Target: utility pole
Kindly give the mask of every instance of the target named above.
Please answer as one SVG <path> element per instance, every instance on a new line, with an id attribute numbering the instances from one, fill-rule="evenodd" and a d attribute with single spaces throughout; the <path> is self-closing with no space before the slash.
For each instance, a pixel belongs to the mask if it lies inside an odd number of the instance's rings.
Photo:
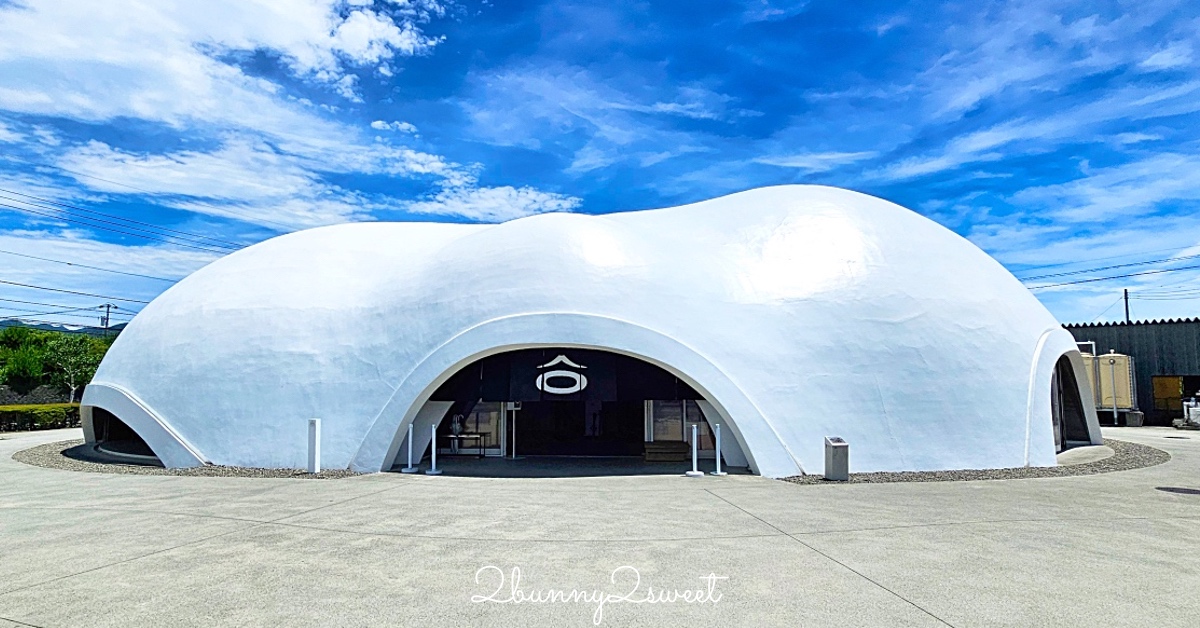
<path id="1" fill-rule="evenodd" d="M 1125 321 L 1128 325 L 1131 321 L 1130 317 L 1129 296 L 1129 290 L 1124 288 Z"/>
<path id="2" fill-rule="evenodd" d="M 102 326 L 107 336 L 110 320 L 110 309 L 120 309 L 115 304 L 107 303 L 102 306 L 105 310 L 104 314 L 102 318 Z"/>

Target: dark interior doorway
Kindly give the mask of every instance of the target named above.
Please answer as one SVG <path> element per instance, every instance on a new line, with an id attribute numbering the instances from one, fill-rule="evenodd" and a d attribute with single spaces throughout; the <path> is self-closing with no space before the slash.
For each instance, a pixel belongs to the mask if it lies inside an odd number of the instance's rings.
<path id="1" fill-rule="evenodd" d="M 430 400 L 453 403 L 438 427 L 438 451 L 491 456 L 512 456 L 514 449 L 519 456 L 572 456 L 617 457 L 644 455 L 647 440 L 671 439 L 648 426 L 657 424 L 659 406 L 674 404 L 679 425 L 672 439 L 681 441 L 688 432 L 682 422 L 703 423 L 704 419 L 694 402 L 703 398 L 692 387 L 661 367 L 630 356 L 596 350 L 552 347 L 511 351 L 483 358 L 462 368 L 434 392 Z M 686 402 L 692 410 L 689 415 L 680 410 Z M 700 434 L 708 435 L 706 424 Z"/>
<path id="2" fill-rule="evenodd" d="M 1057 362 L 1052 380 L 1051 402 L 1055 434 L 1056 450 L 1061 451 L 1076 445 L 1091 444 L 1081 397 L 1074 370 L 1068 357 L 1063 356 Z"/>
<path id="3" fill-rule="evenodd" d="M 644 432 L 644 404 L 639 402 L 601 401 L 538 401 L 523 403 L 516 426 L 516 436 L 522 453 L 528 455 L 603 456 L 640 456 L 643 452 Z"/>
<path id="4" fill-rule="evenodd" d="M 152 459 L 145 462 L 157 462 L 157 456 L 140 435 L 114 415 L 103 408 L 92 407 L 92 423 L 98 451 L 112 455 Z"/>

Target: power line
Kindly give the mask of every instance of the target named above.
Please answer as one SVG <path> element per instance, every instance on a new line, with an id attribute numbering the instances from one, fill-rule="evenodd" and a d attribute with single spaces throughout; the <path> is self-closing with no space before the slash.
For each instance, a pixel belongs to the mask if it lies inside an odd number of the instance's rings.
<path id="1" fill-rule="evenodd" d="M 1200 287 L 1193 287 L 1174 290 L 1162 290 L 1152 289 L 1139 291 L 1139 294 L 1150 296 L 1165 296 L 1185 294 L 1195 294 L 1200 293 Z"/>
<path id="2" fill-rule="evenodd" d="M 1093 323 L 1097 321 L 1116 305 L 1121 302 L 1124 297 L 1123 295 L 1120 297 L 1106 308 L 1092 320 Z"/>
<path id="3" fill-rule="evenodd" d="M 86 221 L 91 220 L 103 223 L 108 222 L 102 220 L 73 218 L 4 203 L 0 203 L 0 207 L 5 207 L 40 216 L 88 227 L 152 241 L 156 241 L 213 253 L 228 254 L 231 250 L 213 248 L 209 246 L 199 246 L 182 241 L 172 241 L 173 236 L 165 236 L 161 234 L 147 233 L 138 233 L 95 224 Z M 127 229 L 137 229 L 132 226 Z"/>
<path id="4" fill-rule="evenodd" d="M 0 254 L 6 254 L 31 259 L 47 262 L 51 262 L 93 270 L 137 277 L 175 283 L 179 279 L 171 279 L 105 268 L 41 257 L 0 249 Z"/>
<path id="5" fill-rule="evenodd" d="M 0 311 L 7 312 L 19 312 L 18 316 L 33 317 L 37 317 L 49 315 L 61 315 L 92 319 L 102 320 L 103 313 L 97 311 L 92 314 L 76 314 L 72 312 L 79 312 L 96 309 L 94 307 L 90 308 L 80 308 L 47 312 L 41 312 L 34 310 L 30 310 L 26 308 L 0 307 Z M 133 318 L 133 315 L 122 314 L 122 322 L 127 322 Z"/>
<path id="6" fill-rule="evenodd" d="M 1189 300 L 1193 300 L 1200 299 L 1200 294 L 1195 294 L 1191 296 L 1172 296 L 1168 297 L 1146 296 L 1130 296 L 1131 299 L 1151 301 L 1166 301 Z"/>
<path id="7" fill-rule="evenodd" d="M 6 298 L 0 298 L 0 302 L 17 303 L 28 305 L 36 305 L 45 307 L 66 308 L 74 307 L 71 305 L 29 301 Z M 96 306 L 91 306 L 97 308 L 102 307 L 98 305 Z M 133 310 L 129 310 L 127 311 L 134 312 Z"/>
<path id="8" fill-rule="evenodd" d="M 74 308 L 43 312 L 26 308 L 7 306 L 5 307 L 0 307 L 1 311 L 11 311 L 22 312 L 21 316 L 32 317 L 39 316 L 57 315 L 61 314 L 91 318 L 97 318 L 101 314 L 97 311 L 94 315 L 76 314 L 69 314 L 75 312 L 81 312 L 87 310 L 98 310 L 98 306 L 92 306 L 80 308 Z"/>
<path id="9" fill-rule="evenodd" d="M 27 288 L 84 296 L 103 299 L 114 300 L 144 304 L 148 304 L 149 301 L 131 299 L 127 298 L 108 296 L 91 293 L 46 287 L 27 284 L 0 279 L 0 284 L 10 285 Z"/>
<path id="10" fill-rule="evenodd" d="M 1167 263 L 1185 260 L 1200 258 L 1199 254 L 1179 257 L 1128 263 L 1066 272 L 1027 277 L 1021 278 L 1022 281 L 1027 281 L 1052 278 L 1057 277 L 1069 276 L 1122 268 L 1162 263 Z"/>
<path id="11" fill-rule="evenodd" d="M 1097 282 L 1130 277 L 1141 276 L 1191 270 L 1200 269 L 1200 265 L 1189 266 L 1167 269 L 1154 270 L 1104 277 L 1086 279 L 1029 287 L 1029 290 L 1035 290 L 1086 283 Z"/>
<path id="12" fill-rule="evenodd" d="M 153 196 L 160 196 L 161 192 L 154 192 L 119 182 L 69 169 L 56 164 L 41 162 L 36 162 L 13 156 L 5 156 L 9 160 L 22 162 L 27 164 L 52 168 L 64 172 L 108 183 Z M 278 226 L 285 232 L 294 230 L 295 226 L 247 214 L 233 211 L 226 207 L 220 207 L 202 201 L 192 200 L 194 204 L 212 208 L 226 215 L 237 218 L 252 224 L 261 224 L 266 223 Z"/>
<path id="13" fill-rule="evenodd" d="M 1188 244 L 1190 245 L 1179 247 L 1153 250 L 1119 255 L 1094 258 L 1049 264 L 1036 265 L 1027 267 L 1019 271 L 1015 271 L 1014 274 L 1035 270 L 1058 267 L 1091 262 L 1103 261 L 1151 254 L 1156 253 L 1180 251 L 1193 248 L 1196 244 Z"/>
<path id="14" fill-rule="evenodd" d="M 167 233 L 180 235 L 202 241 L 208 241 L 223 248 L 236 249 L 243 248 L 239 244 L 202 234 L 172 229 L 153 224 L 119 216 L 84 207 L 11 190 L 0 188 L 0 192 L 14 195 L 33 200 L 43 205 L 49 205 L 53 207 L 78 211 L 149 228 Z M 11 201 L 37 205 L 36 203 L 0 196 Z"/>

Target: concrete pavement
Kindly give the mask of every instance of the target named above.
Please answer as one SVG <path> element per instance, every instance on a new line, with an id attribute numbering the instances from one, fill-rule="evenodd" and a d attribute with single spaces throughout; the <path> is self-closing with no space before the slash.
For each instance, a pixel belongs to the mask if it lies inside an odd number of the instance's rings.
<path id="1" fill-rule="evenodd" d="M 1157 467 L 1093 476 L 999 481 L 799 486 L 751 476 L 706 477 L 468 478 L 381 474 L 338 480 L 208 478 L 77 473 L 32 467 L 11 460 L 11 453 L 44 442 L 77 438 L 77 431 L 7 435 L 0 442 L 0 626 L 23 626 L 591 626 L 602 606 L 601 625 L 844 626 L 1191 626 L 1200 614 L 1200 496 L 1163 492 L 1155 487 L 1200 488 L 1200 434 L 1153 428 L 1106 429 L 1107 436 L 1144 443 L 1172 452 L 1173 460 Z M 645 603 L 646 589 L 700 589 L 699 601 Z M 594 601 L 511 603 L 550 589 L 575 593 Z M 516 596 L 511 580 L 514 566 L 521 571 Z"/>

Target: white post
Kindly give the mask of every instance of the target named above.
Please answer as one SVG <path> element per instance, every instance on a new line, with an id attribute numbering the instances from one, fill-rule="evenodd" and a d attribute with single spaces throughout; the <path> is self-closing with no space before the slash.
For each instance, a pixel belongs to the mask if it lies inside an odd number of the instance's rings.
<path id="1" fill-rule="evenodd" d="M 697 431 L 698 426 L 694 423 L 692 426 L 691 442 L 692 464 L 692 470 L 685 473 L 685 475 L 689 477 L 703 477 L 704 474 L 698 470 Z"/>
<path id="2" fill-rule="evenodd" d="M 710 473 L 715 476 L 723 476 L 728 474 L 721 469 L 722 451 L 721 425 L 717 424 L 713 426 L 715 430 L 716 456 L 716 470 Z"/>
<path id="3" fill-rule="evenodd" d="M 1114 424 L 1114 426 L 1117 426 L 1118 420 L 1116 380 L 1115 377 L 1115 359 L 1109 358 L 1112 399 L 1112 413 Z"/>
<path id="4" fill-rule="evenodd" d="M 413 466 L 413 422 L 408 426 L 407 445 L 407 466 L 401 469 L 401 472 L 408 474 L 415 473 L 419 470 Z"/>
<path id="5" fill-rule="evenodd" d="M 514 405 L 512 408 L 512 453 L 511 460 L 518 460 L 517 447 L 517 410 Z"/>
<path id="6" fill-rule="evenodd" d="M 308 473 L 314 474 L 321 472 L 320 459 L 320 419 L 314 418 L 308 420 Z"/>
<path id="7" fill-rule="evenodd" d="M 436 462 L 437 450 L 436 433 L 437 425 L 431 425 L 431 467 L 424 472 L 428 475 L 439 475 L 443 472 L 439 469 L 437 469 Z"/>

